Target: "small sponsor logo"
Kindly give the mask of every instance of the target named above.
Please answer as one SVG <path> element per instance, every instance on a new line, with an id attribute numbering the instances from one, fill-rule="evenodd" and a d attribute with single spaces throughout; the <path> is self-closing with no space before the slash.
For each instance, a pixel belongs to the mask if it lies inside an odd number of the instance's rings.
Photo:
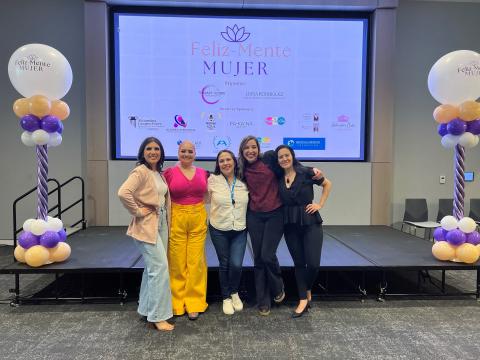
<path id="1" fill-rule="evenodd" d="M 211 131 L 216 129 L 217 122 L 222 118 L 222 113 L 218 112 L 219 113 L 205 112 L 201 112 L 200 117 L 205 124 L 206 128 Z"/>
<path id="2" fill-rule="evenodd" d="M 175 115 L 174 117 L 174 121 L 173 125 L 175 128 L 180 127 L 186 128 L 187 126 L 187 122 L 185 121 L 181 115 Z"/>
<path id="3" fill-rule="evenodd" d="M 143 118 L 139 116 L 135 115 L 130 115 L 132 116 L 128 116 L 128 121 L 131 127 L 138 129 L 155 130 L 156 130 L 164 128 L 164 124 L 160 120 L 149 118 Z"/>
<path id="4" fill-rule="evenodd" d="M 195 129 L 189 128 L 187 128 L 188 124 L 187 125 L 187 120 L 181 115 L 178 114 L 174 116 L 174 120 L 172 126 L 174 128 L 170 128 L 166 129 L 167 132 L 172 133 L 178 133 L 195 132 Z"/>
<path id="5" fill-rule="evenodd" d="M 271 117 L 267 117 L 265 120 L 265 123 L 270 126 L 284 125 L 286 121 L 284 116 L 272 116 Z"/>
<path id="6" fill-rule="evenodd" d="M 244 99 L 260 99 L 264 100 L 275 99 L 284 99 L 285 95 L 283 91 L 263 91 L 249 90 L 245 92 Z"/>
<path id="7" fill-rule="evenodd" d="M 197 141 L 193 141 L 193 145 L 194 144 L 196 149 L 198 150 L 201 147 L 202 143 L 200 140 L 195 140 Z M 180 139 L 178 139 L 176 143 L 177 143 L 178 147 L 184 140 Z"/>
<path id="8" fill-rule="evenodd" d="M 233 121 L 233 120 L 228 122 L 229 127 L 240 129 L 241 129 L 253 126 L 254 125 L 253 121 Z"/>
<path id="9" fill-rule="evenodd" d="M 293 150 L 325 150 L 326 144 L 326 138 L 283 138 L 283 144 L 290 146 Z"/>
<path id="10" fill-rule="evenodd" d="M 336 122 L 332 122 L 331 126 L 333 129 L 340 130 L 348 130 L 356 127 L 355 124 L 350 122 L 350 117 L 344 114 L 337 116 Z"/>
<path id="11" fill-rule="evenodd" d="M 226 137 L 216 136 L 213 139 L 213 145 L 215 149 L 215 150 L 220 151 L 220 150 L 229 149 L 229 148 L 231 144 L 231 138 L 227 136 Z"/>
<path id="12" fill-rule="evenodd" d="M 226 92 L 221 90 L 216 87 L 217 86 L 211 85 L 205 85 L 200 91 L 201 100 L 207 104 L 212 105 L 216 104 L 224 97 L 225 93 Z"/>

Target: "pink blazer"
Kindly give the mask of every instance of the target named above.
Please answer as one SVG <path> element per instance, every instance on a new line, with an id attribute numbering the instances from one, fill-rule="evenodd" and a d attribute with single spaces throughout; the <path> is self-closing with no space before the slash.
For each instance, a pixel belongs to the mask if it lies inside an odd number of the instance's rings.
<path id="1" fill-rule="evenodd" d="M 137 240 L 155 244 L 157 240 L 159 216 L 157 212 L 153 212 L 143 217 L 141 214 L 140 209 L 144 207 L 155 207 L 158 211 L 158 194 L 154 179 L 149 169 L 144 165 L 140 165 L 131 171 L 126 181 L 121 186 L 118 191 L 118 195 L 123 205 L 133 217 L 126 234 Z M 167 210 L 167 222 L 170 231 L 170 214 L 171 204 L 169 191 L 167 191 L 165 203 Z M 162 174 L 162 179 L 166 182 Z"/>

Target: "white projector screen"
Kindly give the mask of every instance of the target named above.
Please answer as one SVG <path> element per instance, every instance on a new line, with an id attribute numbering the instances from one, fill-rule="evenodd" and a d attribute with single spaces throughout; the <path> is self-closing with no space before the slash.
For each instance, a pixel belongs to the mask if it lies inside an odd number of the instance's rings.
<path id="1" fill-rule="evenodd" d="M 198 159 L 210 160 L 215 158 L 218 151 L 227 148 L 237 153 L 240 141 L 244 136 L 253 135 L 259 139 L 262 152 L 283 144 L 291 145 L 300 160 L 365 160 L 365 124 L 368 18 L 327 18 L 268 16 L 136 13 L 114 10 L 112 14 L 113 101 L 113 159 L 130 159 L 136 157 L 139 145 L 147 136 L 156 136 L 163 142 L 167 159 L 176 159 L 178 143 L 186 139 L 191 140 L 196 146 Z"/>

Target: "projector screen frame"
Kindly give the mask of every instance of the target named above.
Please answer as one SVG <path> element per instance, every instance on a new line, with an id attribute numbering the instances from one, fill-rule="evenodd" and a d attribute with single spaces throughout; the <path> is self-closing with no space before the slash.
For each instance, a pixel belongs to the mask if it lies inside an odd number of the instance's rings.
<path id="1" fill-rule="evenodd" d="M 137 160 L 134 156 L 129 157 L 125 156 L 119 157 L 117 153 L 117 126 L 116 77 L 115 20 L 115 14 L 137 14 L 175 16 L 229 17 L 257 18 L 320 19 L 332 19 L 361 20 L 365 21 L 364 36 L 364 51 L 363 64 L 364 70 L 362 82 L 362 115 L 361 123 L 362 129 L 360 155 L 359 159 L 315 159 L 298 157 L 299 160 L 313 163 L 320 162 L 368 162 L 370 135 L 370 107 L 371 81 L 371 60 L 373 11 L 334 11 L 312 10 L 272 9 L 208 8 L 169 7 L 137 6 L 110 6 L 108 14 L 108 30 L 109 40 L 108 44 L 109 62 L 109 104 L 110 114 L 109 118 L 110 154 L 110 160 Z M 197 161 L 214 161 L 214 158 L 207 158 L 197 157 Z M 167 156 L 165 160 L 176 160 L 176 156 Z M 236 154 L 237 149 L 231 149 Z"/>

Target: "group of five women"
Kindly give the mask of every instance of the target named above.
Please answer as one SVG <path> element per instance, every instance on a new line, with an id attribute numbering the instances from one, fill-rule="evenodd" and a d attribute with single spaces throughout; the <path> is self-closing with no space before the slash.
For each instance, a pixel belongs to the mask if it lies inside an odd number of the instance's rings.
<path id="1" fill-rule="evenodd" d="M 241 141 L 238 158 L 228 149 L 218 152 L 214 173 L 210 173 L 192 164 L 195 159 L 195 146 L 189 141 L 184 141 L 179 145 L 177 166 L 163 170 L 165 155 L 161 142 L 153 137 L 145 139 L 139 148 L 137 165 L 118 191 L 120 199 L 133 218 L 126 233 L 133 237 L 146 263 L 141 284 L 138 311 L 153 329 L 166 331 L 173 330 L 174 325 L 166 321 L 174 315 L 180 316 L 186 313 L 192 321 L 208 308 L 206 300 L 207 272 L 205 249 L 207 227 L 219 260 L 219 276 L 224 313 L 230 315 L 244 308 L 238 293 L 248 231 L 253 249 L 255 286 L 259 315 L 269 315 L 272 300 L 278 304 L 285 299 L 284 285 L 276 252 L 283 234 L 294 262 L 296 279 L 300 301 L 291 316 L 300 317 L 309 309 L 311 297 L 311 289 L 319 268 L 323 238 L 322 221 L 319 212 L 329 195 L 331 184 L 318 169 L 305 167 L 296 160 L 294 150 L 284 144 L 262 155 L 257 138 L 249 135 Z M 313 183 L 323 187 L 319 203 L 314 202 Z M 206 202 L 210 202 L 210 217 L 207 225 Z"/>

